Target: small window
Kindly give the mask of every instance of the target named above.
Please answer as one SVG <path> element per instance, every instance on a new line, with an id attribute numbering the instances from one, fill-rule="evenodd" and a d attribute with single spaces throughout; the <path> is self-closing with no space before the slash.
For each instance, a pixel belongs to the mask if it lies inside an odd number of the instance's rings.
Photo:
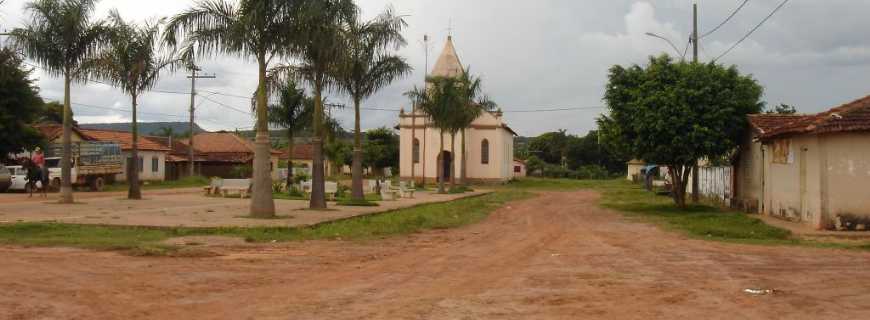
<path id="1" fill-rule="evenodd" d="M 140 173 L 144 172 L 144 158 L 140 156 L 138 159 L 138 168 Z"/>
<path id="2" fill-rule="evenodd" d="M 153 158 L 152 156 L 151 162 L 152 172 L 155 173 L 159 172 L 159 161 L 158 157 L 154 156 Z"/>
<path id="3" fill-rule="evenodd" d="M 413 143 L 412 153 L 413 157 L 413 163 L 419 163 L 420 161 L 420 146 L 419 139 L 414 138 Z"/>
<path id="4" fill-rule="evenodd" d="M 520 173 L 521 171 L 521 166 L 517 166 L 519 165 L 515 166 L 514 167 L 514 172 L 516 173 Z"/>
<path id="5" fill-rule="evenodd" d="M 481 163 L 484 164 L 489 164 L 489 144 L 488 140 L 484 139 L 481 143 Z"/>

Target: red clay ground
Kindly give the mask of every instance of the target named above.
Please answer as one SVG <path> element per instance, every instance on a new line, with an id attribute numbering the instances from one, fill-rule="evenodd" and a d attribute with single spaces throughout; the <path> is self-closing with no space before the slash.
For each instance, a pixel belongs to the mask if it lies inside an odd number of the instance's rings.
<path id="1" fill-rule="evenodd" d="M 578 192 L 568 194 L 550 193 L 501 208 L 482 223 L 463 228 L 362 243 L 327 241 L 253 246 L 232 246 L 232 242 L 211 248 L 225 255 L 212 258 L 144 258 L 78 250 L 0 247 L 0 319 L 462 319 L 806 319 L 870 319 L 870 253 L 824 249 L 739 245 L 691 240 L 646 224 L 624 220 L 618 213 L 597 208 L 595 193 Z M 755 297 L 741 291 L 750 287 L 779 289 L 777 294 Z"/>

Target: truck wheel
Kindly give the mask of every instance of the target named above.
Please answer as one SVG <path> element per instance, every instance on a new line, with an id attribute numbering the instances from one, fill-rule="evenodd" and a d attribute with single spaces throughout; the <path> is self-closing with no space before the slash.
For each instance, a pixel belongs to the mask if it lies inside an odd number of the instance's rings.
<path id="1" fill-rule="evenodd" d="M 104 179 L 101 177 L 96 177 L 98 178 L 94 178 L 91 182 L 91 191 L 97 192 L 101 192 L 103 190 L 104 184 Z"/>
<path id="2" fill-rule="evenodd" d="M 61 179 L 59 178 L 55 178 L 53 179 L 52 179 L 49 185 L 50 186 L 50 190 L 59 192 L 61 187 Z"/>

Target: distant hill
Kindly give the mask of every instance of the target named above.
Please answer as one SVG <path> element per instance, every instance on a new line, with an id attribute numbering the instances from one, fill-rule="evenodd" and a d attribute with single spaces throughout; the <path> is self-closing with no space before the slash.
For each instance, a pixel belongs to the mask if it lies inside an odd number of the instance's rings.
<path id="1" fill-rule="evenodd" d="M 157 136 L 163 134 L 165 128 L 170 128 L 175 135 L 186 135 L 189 130 L 189 122 L 144 122 L 142 123 L 138 123 L 138 129 L 141 135 L 152 135 Z M 104 130 L 111 130 L 129 132 L 131 124 L 129 123 L 93 123 L 91 124 L 80 124 L 79 127 L 87 129 Z M 194 123 L 194 131 L 197 133 L 208 132 Z"/>

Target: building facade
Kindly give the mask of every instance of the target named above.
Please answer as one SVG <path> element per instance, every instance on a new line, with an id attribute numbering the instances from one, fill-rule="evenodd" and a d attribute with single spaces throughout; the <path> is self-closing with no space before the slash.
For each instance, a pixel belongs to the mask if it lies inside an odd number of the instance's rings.
<path id="1" fill-rule="evenodd" d="M 399 116 L 400 156 L 399 170 L 402 179 L 433 182 L 460 178 L 461 160 L 466 158 L 466 176 L 470 181 L 494 183 L 506 182 L 514 177 L 513 138 L 517 134 L 506 125 L 501 112 L 485 112 L 466 129 L 465 139 L 466 153 L 462 152 L 462 137 L 458 133 L 454 140 L 445 132 L 442 146 L 441 133 L 429 120 L 426 114 L 419 110 L 413 110 L 407 114 L 403 109 Z M 464 71 L 454 47 L 452 37 L 448 37 L 446 44 L 430 75 L 435 76 L 453 77 L 461 75 Z"/>
<path id="2" fill-rule="evenodd" d="M 842 222 L 856 219 L 870 219 L 870 134 L 870 96 L 827 111 L 813 115 L 791 116 L 749 116 L 753 129 L 744 142 L 735 180 L 736 198 L 738 204 L 749 210 L 792 221 L 803 223 L 816 228 L 832 228 Z"/>

